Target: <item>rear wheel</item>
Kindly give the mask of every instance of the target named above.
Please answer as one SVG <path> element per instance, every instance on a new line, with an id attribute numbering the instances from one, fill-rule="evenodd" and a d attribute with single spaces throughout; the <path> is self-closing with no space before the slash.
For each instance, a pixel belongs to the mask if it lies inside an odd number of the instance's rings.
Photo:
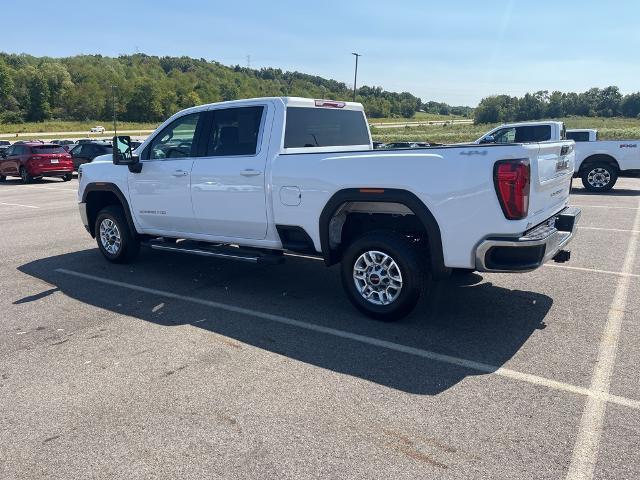
<path id="1" fill-rule="evenodd" d="M 5 182 L 6 180 L 6 176 L 4 176 L 0 175 L 0 182 Z"/>
<path id="2" fill-rule="evenodd" d="M 364 234 L 353 241 L 347 248 L 343 256 L 341 265 L 343 286 L 350 300 L 358 310 L 375 319 L 386 321 L 396 321 L 409 314 L 415 307 L 422 292 L 425 274 L 426 260 L 417 247 L 408 239 L 399 233 L 387 231 L 375 231 Z"/>
<path id="3" fill-rule="evenodd" d="M 114 263 L 131 263 L 136 257 L 140 248 L 140 242 L 135 233 L 130 230 L 123 211 L 121 207 L 112 205 L 104 208 L 100 211 L 96 219 L 95 228 L 96 239 L 100 250 L 106 259 Z"/>
<path id="4" fill-rule="evenodd" d="M 67 174 L 62 177 L 63 181 L 68 181 L 72 180 L 73 177 L 72 174 Z"/>
<path id="5" fill-rule="evenodd" d="M 22 182 L 26 184 L 29 183 L 33 182 L 34 178 L 28 172 L 24 166 L 21 166 L 19 170 L 20 176 L 22 180 Z"/>
<path id="6" fill-rule="evenodd" d="M 617 181 L 618 175 L 617 169 L 613 166 L 611 164 L 598 162 L 587 165 L 581 171 L 581 176 L 582 182 L 586 190 L 593 192 L 603 192 L 611 190 Z"/>

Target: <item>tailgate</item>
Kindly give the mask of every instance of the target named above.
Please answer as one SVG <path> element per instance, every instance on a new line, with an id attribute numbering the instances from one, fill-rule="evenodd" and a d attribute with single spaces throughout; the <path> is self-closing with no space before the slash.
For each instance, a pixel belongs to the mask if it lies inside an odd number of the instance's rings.
<path id="1" fill-rule="evenodd" d="M 531 178 L 529 212 L 528 220 L 535 225 L 547 219 L 559 211 L 568 204 L 575 162 L 574 141 L 564 141 L 562 142 L 553 142 L 531 145 L 532 151 L 530 152 Z"/>

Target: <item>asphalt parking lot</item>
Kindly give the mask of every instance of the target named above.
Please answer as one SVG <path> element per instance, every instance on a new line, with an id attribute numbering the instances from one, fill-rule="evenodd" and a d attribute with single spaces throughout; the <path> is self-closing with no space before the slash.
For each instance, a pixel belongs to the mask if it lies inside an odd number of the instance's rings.
<path id="1" fill-rule="evenodd" d="M 349 478 L 640 479 L 640 281 L 640 179 L 622 179 L 609 195 L 590 195 L 575 181 L 572 203 L 584 208 L 579 232 L 572 246 L 572 262 L 518 275 L 482 274 L 435 284 L 413 315 L 396 324 L 375 323 L 359 315 L 344 297 L 336 268 L 327 269 L 315 260 L 290 257 L 284 265 L 265 267 L 144 250 L 136 264 L 123 266 L 106 263 L 79 221 L 75 193 L 77 182 L 48 181 L 28 186 L 12 180 L 0 185 L 0 455 L 0 479 L 49 478 Z"/>

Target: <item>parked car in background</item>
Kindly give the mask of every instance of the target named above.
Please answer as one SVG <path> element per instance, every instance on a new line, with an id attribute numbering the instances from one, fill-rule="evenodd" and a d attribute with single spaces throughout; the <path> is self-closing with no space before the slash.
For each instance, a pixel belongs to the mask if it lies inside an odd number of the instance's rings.
<path id="1" fill-rule="evenodd" d="M 381 149 L 386 147 L 386 143 L 374 141 L 373 144 L 373 148 L 376 149 Z"/>
<path id="2" fill-rule="evenodd" d="M 8 141 L 4 140 L 0 140 L 0 146 L 8 146 L 12 144 Z"/>
<path id="3" fill-rule="evenodd" d="M 602 141 L 598 139 L 598 131 L 594 129 L 573 129 L 567 131 L 567 138 L 576 141 L 576 176 L 581 178 L 585 189 L 594 192 L 603 192 L 611 190 L 617 181 L 618 177 L 635 177 L 640 176 L 640 139 L 622 140 L 609 140 Z"/>
<path id="4" fill-rule="evenodd" d="M 586 190 L 594 192 L 602 192 L 609 191 L 615 184 L 619 176 L 640 176 L 640 140 L 629 140 L 599 141 L 597 129 L 577 129 L 567 130 L 563 122 L 555 121 L 523 122 L 498 126 L 474 142 L 478 144 L 495 143 L 526 143 L 556 141 L 568 139 L 575 141 L 575 177 L 580 177 Z"/>
<path id="5" fill-rule="evenodd" d="M 391 142 L 393 143 L 388 143 L 383 147 L 386 149 L 405 149 L 418 148 L 429 147 L 431 144 L 424 142 Z"/>
<path id="6" fill-rule="evenodd" d="M 98 156 L 112 153 L 112 147 L 111 143 L 107 142 L 91 141 L 93 142 L 88 142 L 77 145 L 71 149 L 70 153 L 72 157 L 74 168 L 74 170 L 78 170 L 78 167 L 83 164 L 91 162 Z"/>
<path id="7" fill-rule="evenodd" d="M 93 142 L 96 140 L 89 138 L 81 138 L 83 139 L 79 139 L 74 142 L 76 144 L 80 144 Z"/>
<path id="8" fill-rule="evenodd" d="M 66 152 L 62 146 L 50 143 L 28 142 L 11 145 L 0 157 L 0 181 L 5 181 L 8 176 L 21 177 L 24 183 L 29 183 L 36 179 L 44 177 L 59 177 L 66 181 L 72 180 L 73 162 L 70 154 Z"/>
<path id="9" fill-rule="evenodd" d="M 104 133 L 105 131 L 105 127 L 101 126 L 95 126 L 90 129 L 90 133 Z"/>

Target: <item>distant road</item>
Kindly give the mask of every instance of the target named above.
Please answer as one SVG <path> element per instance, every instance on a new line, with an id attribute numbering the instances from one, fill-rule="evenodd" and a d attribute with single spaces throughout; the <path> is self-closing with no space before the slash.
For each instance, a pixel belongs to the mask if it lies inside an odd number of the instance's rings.
<path id="1" fill-rule="evenodd" d="M 33 138 L 42 137 L 59 137 L 62 139 L 66 139 L 72 136 L 81 136 L 87 138 L 96 138 L 109 136 L 113 136 L 114 131 L 108 131 L 108 130 L 103 133 L 90 133 L 86 131 L 58 132 L 37 132 L 15 133 L 0 133 L 0 138 L 8 138 L 6 139 L 25 137 Z M 155 130 L 118 130 L 118 134 L 150 134 Z"/>
<path id="2" fill-rule="evenodd" d="M 474 120 L 470 119 L 461 119 L 459 120 L 451 120 L 441 121 L 437 120 L 416 122 L 391 123 L 370 123 L 370 126 L 381 129 L 394 128 L 416 127 L 423 126 L 441 126 L 447 124 L 472 124 Z"/>

